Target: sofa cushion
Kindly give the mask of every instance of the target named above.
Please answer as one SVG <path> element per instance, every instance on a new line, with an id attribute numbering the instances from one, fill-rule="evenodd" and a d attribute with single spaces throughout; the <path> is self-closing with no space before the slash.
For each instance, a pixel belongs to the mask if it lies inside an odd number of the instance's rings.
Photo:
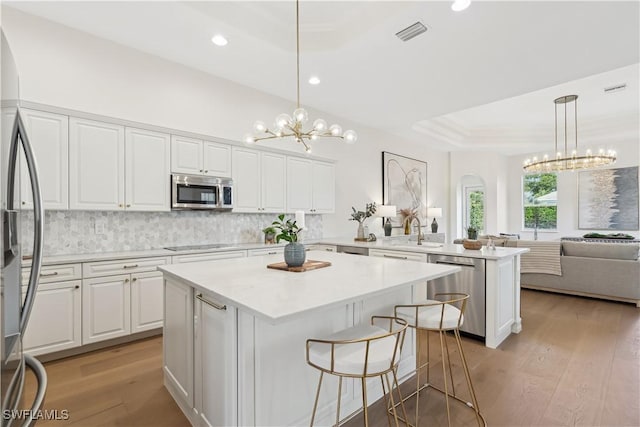
<path id="1" fill-rule="evenodd" d="M 609 259 L 630 260 L 638 260 L 640 245 L 629 243 L 601 243 L 579 242 L 564 241 L 562 244 L 563 255 L 568 256 Z"/>

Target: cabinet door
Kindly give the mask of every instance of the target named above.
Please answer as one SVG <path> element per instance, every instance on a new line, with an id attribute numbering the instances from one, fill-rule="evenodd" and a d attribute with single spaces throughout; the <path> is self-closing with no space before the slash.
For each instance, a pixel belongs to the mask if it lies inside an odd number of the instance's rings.
<path id="1" fill-rule="evenodd" d="M 170 142 L 169 135 L 150 131 L 131 128 L 126 128 L 125 139 L 126 154 L 125 183 L 126 209 L 140 211 L 170 211 L 169 201 L 170 195 Z"/>
<path id="2" fill-rule="evenodd" d="M 179 402 L 180 407 L 186 412 L 194 406 L 194 390 L 193 383 L 194 375 L 193 328 L 194 324 L 193 311 L 193 301 L 192 288 L 167 278 L 164 282 L 164 310 L 163 353 L 163 367 L 165 382 L 171 393 Z"/>
<path id="3" fill-rule="evenodd" d="M 247 256 L 245 251 L 225 251 L 223 252 L 218 252 L 204 253 L 189 255 L 185 255 L 175 256 L 171 259 L 173 264 L 205 261 L 214 260 L 224 259 L 239 258 Z"/>
<path id="4" fill-rule="evenodd" d="M 237 147 L 233 147 L 232 166 L 232 170 L 234 185 L 234 193 L 235 197 L 234 208 L 234 212 L 259 212 L 261 208 L 260 195 L 261 190 L 260 175 L 260 153 L 256 151 Z"/>
<path id="5" fill-rule="evenodd" d="M 86 210 L 124 210 L 124 168 L 125 164 L 124 141 L 124 127 L 116 125 L 71 117 L 70 121 L 69 156 L 70 162 L 69 177 L 70 191 L 69 196 L 71 209 Z"/>
<path id="6" fill-rule="evenodd" d="M 321 162 L 313 161 L 312 174 L 313 187 L 312 198 L 312 212 L 317 213 L 335 213 L 335 167 L 333 164 Z"/>
<path id="7" fill-rule="evenodd" d="M 171 138 L 171 173 L 194 174 L 199 175 L 203 173 L 202 148 L 203 142 L 200 140 L 172 135 Z"/>
<path id="8" fill-rule="evenodd" d="M 133 274 L 131 277 L 131 332 L 134 333 L 152 329 L 163 327 L 163 299 L 164 295 L 163 284 L 163 274 L 160 272 L 148 272 L 150 273 Z"/>
<path id="9" fill-rule="evenodd" d="M 221 177 L 231 177 L 231 146 L 223 144 L 220 144 L 208 141 L 203 141 L 203 172 L 205 175 Z"/>
<path id="10" fill-rule="evenodd" d="M 28 326 L 23 341 L 24 350 L 32 355 L 39 355 L 81 346 L 81 333 L 82 329 L 81 318 L 82 301 L 81 297 L 80 280 L 62 282 L 41 284 L 36 294 L 35 300 Z M 23 294 L 27 288 L 23 287 Z"/>
<path id="11" fill-rule="evenodd" d="M 44 208 L 49 209 L 69 209 L 68 195 L 69 169 L 68 165 L 69 135 L 69 120 L 68 116 L 25 109 L 21 109 L 27 133 L 38 165 L 38 173 Z M 33 208 L 32 194 L 28 171 L 22 154 L 21 158 L 21 207 L 29 209 Z"/>
<path id="12" fill-rule="evenodd" d="M 82 298 L 83 302 L 82 306 L 83 344 L 87 344 L 126 335 L 130 334 L 130 274 L 83 280 Z"/>
<path id="13" fill-rule="evenodd" d="M 261 153 L 261 211 L 273 213 L 281 213 L 285 212 L 286 206 L 286 158 L 284 155 L 269 153 Z"/>
<path id="14" fill-rule="evenodd" d="M 312 161 L 307 159 L 288 157 L 287 160 L 287 212 L 293 212 L 299 210 L 307 212 L 311 212 L 312 206 Z"/>
<path id="15" fill-rule="evenodd" d="M 203 426 L 216 426 L 237 425 L 236 402 L 237 379 L 235 375 L 236 369 L 236 346 L 234 335 L 236 323 L 235 318 L 235 311 L 233 307 L 222 308 L 212 305 L 209 298 L 200 296 L 195 302 L 196 311 L 195 322 L 195 386 L 196 408 Z"/>
<path id="16" fill-rule="evenodd" d="M 373 256 L 380 257 L 403 260 L 423 262 L 427 262 L 427 254 L 423 253 L 418 253 L 399 251 L 390 250 L 370 249 L 369 252 L 369 256 Z"/>

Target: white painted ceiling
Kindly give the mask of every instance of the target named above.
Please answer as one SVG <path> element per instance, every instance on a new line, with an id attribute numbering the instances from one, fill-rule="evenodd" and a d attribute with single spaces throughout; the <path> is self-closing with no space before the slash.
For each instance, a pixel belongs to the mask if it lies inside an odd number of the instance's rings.
<path id="1" fill-rule="evenodd" d="M 634 1 L 474 1 L 468 10 L 456 13 L 450 9 L 451 1 L 300 1 L 301 40 L 301 103 L 440 149 L 498 150 L 508 155 L 550 147 L 553 143 L 553 99 L 573 92 L 579 95 L 579 128 L 585 127 L 584 138 L 597 139 L 612 130 L 620 141 L 638 143 L 639 123 L 640 2 Z M 44 2 L 2 2 L 20 10 L 294 101 L 295 97 L 295 3 L 291 1 L 127 2 L 81 2 L 48 1 Z M 395 33 L 419 20 L 429 28 L 425 34 L 407 42 L 399 41 Z M 602 88 L 624 82 L 629 86 L 625 91 L 604 96 Z M 215 33 L 223 33 L 230 43 L 222 49 L 209 42 Z M 305 83 L 312 73 L 323 80 L 317 87 Z"/>

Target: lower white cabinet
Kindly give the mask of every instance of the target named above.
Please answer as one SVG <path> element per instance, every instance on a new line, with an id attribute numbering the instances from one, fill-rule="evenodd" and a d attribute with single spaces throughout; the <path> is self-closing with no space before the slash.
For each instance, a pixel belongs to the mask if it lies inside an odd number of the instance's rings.
<path id="1" fill-rule="evenodd" d="M 370 249 L 369 252 L 369 256 L 374 256 L 395 259 L 407 260 L 414 261 L 423 262 L 427 262 L 427 254 L 410 252 L 398 251 L 392 250 Z"/>
<path id="2" fill-rule="evenodd" d="M 81 317 L 82 305 L 80 280 L 70 280 L 72 281 L 54 282 L 39 285 L 31 315 L 23 341 L 23 350 L 32 355 L 39 355 L 73 348 L 81 345 Z M 23 286 L 23 295 L 26 291 L 26 286 Z"/>
<path id="3" fill-rule="evenodd" d="M 162 327 L 163 323 L 163 276 L 161 272 L 149 272 L 132 275 L 131 284 L 131 333 L 135 333 Z"/>
<path id="4" fill-rule="evenodd" d="M 305 249 L 308 251 L 311 250 L 316 250 L 330 252 L 337 252 L 337 246 L 335 245 L 321 244 L 313 244 L 311 245 L 305 245 Z"/>
<path id="5" fill-rule="evenodd" d="M 83 344 L 87 344 L 130 334 L 131 317 L 130 302 L 130 275 L 118 275 L 84 280 L 83 287 Z"/>
<path id="6" fill-rule="evenodd" d="M 270 255 L 283 254 L 284 252 L 284 246 L 277 246 L 279 247 L 267 248 L 255 249 L 251 249 L 247 251 L 249 257 L 254 256 L 261 256 Z"/>
<path id="7" fill-rule="evenodd" d="M 242 250 L 243 251 L 229 251 L 206 253 L 195 254 L 187 255 L 178 255 L 172 257 L 172 264 L 181 263 L 196 262 L 214 260 L 246 257 L 246 251 Z"/>

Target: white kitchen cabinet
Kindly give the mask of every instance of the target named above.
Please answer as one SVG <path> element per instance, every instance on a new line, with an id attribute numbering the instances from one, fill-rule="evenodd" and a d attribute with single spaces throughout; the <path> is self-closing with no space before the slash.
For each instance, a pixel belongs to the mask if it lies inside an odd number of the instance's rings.
<path id="1" fill-rule="evenodd" d="M 172 135 L 171 138 L 171 169 L 172 173 L 177 173 L 197 175 L 204 175 L 222 177 L 231 177 L 231 146 L 208 141 Z"/>
<path id="2" fill-rule="evenodd" d="M 68 349 L 80 346 L 82 341 L 82 321 L 81 314 L 82 310 L 81 287 L 81 280 L 72 280 L 40 284 L 37 291 L 28 326 L 23 339 L 23 347 L 24 351 L 34 356 Z M 23 297 L 27 287 L 23 286 Z"/>
<path id="3" fill-rule="evenodd" d="M 43 205 L 45 209 L 65 210 L 69 208 L 69 200 L 68 196 L 69 186 L 69 120 L 68 116 L 27 109 L 21 109 L 23 120 L 38 167 L 38 173 L 41 190 Z M 31 186 L 24 156 L 20 150 L 21 163 L 20 174 L 21 189 L 20 194 L 22 208 L 33 209 L 33 204 Z"/>
<path id="4" fill-rule="evenodd" d="M 180 263 L 184 263 L 206 261 L 224 259 L 239 258 L 246 257 L 246 251 L 242 250 L 243 251 L 231 251 L 215 252 L 195 254 L 185 255 L 177 255 L 172 257 L 172 264 Z"/>
<path id="5" fill-rule="evenodd" d="M 373 256 L 380 257 L 396 259 L 406 260 L 422 262 L 427 262 L 427 253 L 420 253 L 408 252 L 392 250 L 370 249 L 369 252 L 369 256 Z"/>
<path id="6" fill-rule="evenodd" d="M 194 385 L 195 411 L 202 426 L 212 426 L 237 425 L 237 415 L 233 408 L 237 391 L 237 378 L 235 377 L 237 358 L 234 336 L 236 328 L 236 312 L 235 308 L 223 305 L 207 295 L 197 294 L 194 303 L 194 349 L 195 353 Z"/>
<path id="7" fill-rule="evenodd" d="M 335 166 L 330 163 L 301 158 L 291 157 L 287 157 L 287 212 L 294 212 L 298 210 L 302 210 L 309 213 L 335 213 Z"/>
<path id="8" fill-rule="evenodd" d="M 156 270 L 157 265 L 165 265 L 169 259 L 165 257 L 146 258 L 83 263 L 83 295 L 82 306 L 83 344 L 88 344 L 161 327 L 163 318 L 163 303 L 162 274 Z"/>
<path id="9" fill-rule="evenodd" d="M 305 249 L 308 251 L 311 250 L 316 250 L 330 252 L 337 252 L 337 246 L 335 245 L 321 244 L 313 244 L 311 245 L 305 245 Z"/>
<path id="10" fill-rule="evenodd" d="M 125 131 L 123 126 L 72 117 L 69 121 L 69 200 L 70 209 L 85 210 L 120 210 L 124 208 L 125 176 Z"/>
<path id="11" fill-rule="evenodd" d="M 167 134 L 132 128 L 125 129 L 125 209 L 135 211 L 170 211 L 170 138 Z"/>
<path id="12" fill-rule="evenodd" d="M 194 414 L 193 408 L 194 404 L 194 345 L 193 288 L 174 281 L 168 277 L 164 279 L 164 323 L 163 346 L 163 369 L 165 376 L 165 385 L 185 414 L 191 418 Z"/>
<path id="13" fill-rule="evenodd" d="M 234 212 L 256 212 L 283 213 L 286 208 L 286 173 L 287 169 L 286 157 L 283 155 L 248 149 L 241 147 L 233 147 L 232 162 L 235 200 L 234 207 Z"/>
<path id="14" fill-rule="evenodd" d="M 270 248 L 256 249 L 251 249 L 247 251 L 249 257 L 254 256 L 261 256 L 270 255 L 283 254 L 284 252 L 284 246 L 281 246 L 277 247 Z"/>

